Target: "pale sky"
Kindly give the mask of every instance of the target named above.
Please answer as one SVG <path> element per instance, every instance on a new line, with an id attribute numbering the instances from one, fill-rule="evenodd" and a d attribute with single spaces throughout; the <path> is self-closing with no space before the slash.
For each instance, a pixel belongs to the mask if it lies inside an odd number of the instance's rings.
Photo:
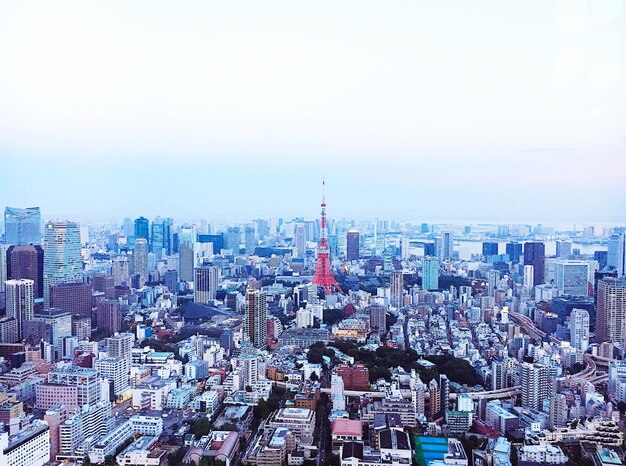
<path id="1" fill-rule="evenodd" d="M 138 215 L 195 218 L 318 215 L 321 177 L 326 176 L 330 217 L 389 218 L 422 221 L 626 221 L 626 0 L 503 1 L 223 1 L 4 1 L 0 1 L 0 206 L 40 206 L 45 217 L 112 219 Z"/>

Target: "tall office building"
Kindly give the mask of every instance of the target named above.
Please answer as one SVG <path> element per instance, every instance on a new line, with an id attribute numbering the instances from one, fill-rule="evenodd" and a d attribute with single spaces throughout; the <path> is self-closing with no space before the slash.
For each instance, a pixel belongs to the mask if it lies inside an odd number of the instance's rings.
<path id="1" fill-rule="evenodd" d="M 549 413 L 550 423 L 550 428 L 561 428 L 566 426 L 568 418 L 568 406 L 566 396 L 563 394 L 554 394 L 550 399 L 550 409 Z"/>
<path id="2" fill-rule="evenodd" d="M 400 256 L 402 260 L 406 260 L 409 259 L 410 255 L 410 239 L 407 237 L 401 237 L 399 241 L 400 251 Z"/>
<path id="3" fill-rule="evenodd" d="M 359 252 L 360 246 L 359 244 L 360 240 L 360 233 L 356 230 L 350 230 L 346 233 L 347 243 L 347 248 L 346 259 L 350 261 L 357 260 L 360 258 L 360 250 Z"/>
<path id="4" fill-rule="evenodd" d="M 500 271 L 496 269 L 488 270 L 487 279 L 487 295 L 491 297 L 494 296 L 500 281 Z"/>
<path id="5" fill-rule="evenodd" d="M 42 322 L 49 325 L 52 333 L 51 340 L 55 353 L 56 360 L 62 357 L 63 342 L 65 338 L 72 336 L 72 318 L 69 313 L 59 308 L 53 307 L 41 310 L 34 314 L 34 320 Z"/>
<path id="6" fill-rule="evenodd" d="M 0 293 L 4 293 L 5 289 L 5 282 L 7 279 L 7 252 L 5 244 L 0 244 Z"/>
<path id="7" fill-rule="evenodd" d="M 267 320 L 267 298 L 264 292 L 248 289 L 246 297 L 246 334 L 249 341 L 256 347 L 260 347 L 265 346 L 266 342 Z"/>
<path id="8" fill-rule="evenodd" d="M 110 334 L 114 334 L 121 330 L 122 318 L 119 300 L 106 299 L 99 302 L 97 306 L 98 310 L 97 319 L 97 324 L 98 328 L 103 329 Z"/>
<path id="9" fill-rule="evenodd" d="M 190 282 L 194 280 L 194 247 L 195 233 L 193 227 L 183 226 L 179 232 L 179 277 L 181 281 Z M 213 253 L 217 252 L 214 246 Z M 200 237 L 204 235 L 197 235 Z"/>
<path id="10" fill-rule="evenodd" d="M 422 260 L 422 289 L 429 291 L 439 289 L 439 258 L 430 256 L 425 256 Z"/>
<path id="11" fill-rule="evenodd" d="M 298 258 L 305 258 L 307 240 L 306 239 L 306 232 L 305 227 L 302 223 L 297 223 L 294 228 L 294 244 L 296 249 L 296 253 Z"/>
<path id="12" fill-rule="evenodd" d="M 453 254 L 453 242 L 454 240 L 452 232 L 444 232 L 442 237 L 441 244 L 441 250 L 437 252 L 437 256 L 441 259 L 439 260 L 444 260 L 452 258 Z"/>
<path id="13" fill-rule="evenodd" d="M 534 267 L 531 265 L 524 265 L 523 272 L 523 285 L 529 290 L 533 288 L 534 284 Z"/>
<path id="14" fill-rule="evenodd" d="M 589 262 L 580 260 L 558 260 L 555 262 L 556 286 L 562 295 L 585 296 L 589 296 Z"/>
<path id="15" fill-rule="evenodd" d="M 590 320 L 589 312 L 587 310 L 583 309 L 574 308 L 570 314 L 569 328 L 570 332 L 570 342 L 572 346 L 584 352 L 587 350 L 589 344 Z"/>
<path id="16" fill-rule="evenodd" d="M 244 236 L 245 254 L 249 255 L 253 255 L 255 252 L 257 242 L 256 241 L 255 228 L 252 226 L 246 226 L 244 232 Z"/>
<path id="17" fill-rule="evenodd" d="M 403 280 L 403 271 L 393 271 L 390 275 L 390 303 L 392 307 L 398 308 L 402 307 L 403 303 L 403 293 L 404 289 Z"/>
<path id="18" fill-rule="evenodd" d="M 486 258 L 487 258 L 494 255 L 498 255 L 498 251 L 499 245 L 497 242 L 483 242 L 482 245 L 482 255 Z"/>
<path id="19" fill-rule="evenodd" d="M 365 308 L 365 313 L 369 314 L 370 322 L 370 328 L 377 328 L 380 335 L 385 335 L 387 330 L 386 323 L 386 317 L 387 311 L 386 307 L 378 304 L 374 304 Z"/>
<path id="20" fill-rule="evenodd" d="M 50 292 L 50 300 L 51 306 L 65 311 L 74 316 L 91 317 L 92 299 L 92 286 L 87 283 L 64 283 L 51 287 Z"/>
<path id="21" fill-rule="evenodd" d="M 514 263 L 519 263 L 521 255 L 523 254 L 522 249 L 522 244 L 515 242 L 507 242 L 505 252 L 509 257 L 510 261 Z"/>
<path id="22" fill-rule="evenodd" d="M 540 411 L 543 407 L 543 400 L 549 396 L 548 375 L 548 367 L 544 365 L 538 364 L 523 363 L 521 366 L 522 406 Z"/>
<path id="23" fill-rule="evenodd" d="M 545 265 L 545 247 L 544 243 L 538 242 L 528 242 L 524 244 L 524 265 L 533 265 L 533 284 L 536 286 L 544 283 Z"/>
<path id="24" fill-rule="evenodd" d="M 153 221 L 151 225 L 151 234 L 149 246 L 149 251 L 155 253 L 157 260 L 160 260 L 163 256 L 163 251 L 165 247 L 165 233 L 164 222 L 160 217 L 156 217 Z"/>
<path id="25" fill-rule="evenodd" d="M 618 274 L 618 278 L 626 274 L 626 233 L 614 234 L 609 238 L 607 246 L 607 265 L 617 270 Z"/>
<path id="26" fill-rule="evenodd" d="M 241 231 L 240 227 L 229 227 L 227 231 L 227 248 L 231 250 L 232 253 L 236 255 L 239 254 L 241 242 Z"/>
<path id="27" fill-rule="evenodd" d="M 17 324 L 17 331 L 18 339 L 22 339 L 24 332 L 24 322 L 28 320 L 32 320 L 34 315 L 34 284 L 33 280 L 23 279 L 9 280 L 5 281 L 6 289 L 6 317 L 9 319 L 15 319 Z"/>
<path id="28" fill-rule="evenodd" d="M 143 217 L 140 217 L 135 220 L 134 225 L 134 233 L 135 239 L 139 238 L 143 238 L 147 241 L 149 238 L 149 222 L 147 218 Z"/>
<path id="29" fill-rule="evenodd" d="M 571 256 L 572 252 L 572 242 L 570 241 L 556 240 L 556 257 L 560 259 L 567 259 Z"/>
<path id="30" fill-rule="evenodd" d="M 41 214 L 38 206 L 24 209 L 20 208 L 6 207 L 4 216 L 5 226 L 5 243 L 14 245 L 29 244 L 41 244 Z"/>
<path id="31" fill-rule="evenodd" d="M 134 270 L 135 275 L 139 275 L 140 279 L 139 280 L 140 286 L 143 286 L 146 282 L 148 278 L 148 246 L 146 238 L 136 238 L 133 252 Z"/>
<path id="32" fill-rule="evenodd" d="M 206 304 L 210 301 L 215 299 L 216 297 L 219 285 L 219 267 L 217 266 L 204 265 L 195 268 L 194 293 L 194 302 L 199 303 Z"/>
<path id="33" fill-rule="evenodd" d="M 626 279 L 608 277 L 598 281 L 596 321 L 596 339 L 598 343 L 609 341 L 626 346 Z"/>
<path id="34" fill-rule="evenodd" d="M 43 276 L 44 262 L 44 251 L 40 245 L 13 245 L 8 248 L 6 252 L 6 277 L 9 279 L 29 279 L 34 281 L 34 293 L 35 299 L 44 298 L 44 286 Z"/>
<path id="35" fill-rule="evenodd" d="M 114 286 L 130 285 L 130 265 L 128 260 L 128 256 L 126 254 L 117 256 L 113 259 L 112 264 L 112 274 Z"/>
<path id="36" fill-rule="evenodd" d="M 78 223 L 68 221 L 64 222 L 58 221 L 51 222 L 46 223 L 44 230 L 44 287 L 43 291 L 45 305 L 49 304 L 50 287 L 63 283 L 70 283 L 83 282 L 83 263 L 81 255 L 80 228 Z"/>

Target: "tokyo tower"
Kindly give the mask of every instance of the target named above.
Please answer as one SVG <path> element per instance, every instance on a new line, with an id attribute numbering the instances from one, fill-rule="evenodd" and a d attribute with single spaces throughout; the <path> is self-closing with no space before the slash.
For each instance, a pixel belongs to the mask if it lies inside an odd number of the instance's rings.
<path id="1" fill-rule="evenodd" d="M 319 287 L 323 287 L 326 294 L 331 294 L 342 291 L 335 279 L 330 266 L 329 251 L 327 236 L 326 210 L 325 196 L 323 192 L 321 207 L 321 219 L 320 236 L 318 246 L 316 265 L 314 275 L 311 282 Z M 323 188 L 325 187 L 325 183 L 323 180 Z"/>

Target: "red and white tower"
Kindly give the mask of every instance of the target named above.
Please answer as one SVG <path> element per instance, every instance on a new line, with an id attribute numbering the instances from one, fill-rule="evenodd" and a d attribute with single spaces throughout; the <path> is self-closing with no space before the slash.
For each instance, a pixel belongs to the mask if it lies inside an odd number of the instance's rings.
<path id="1" fill-rule="evenodd" d="M 318 244 L 317 257 L 315 271 L 312 281 L 313 284 L 323 287 L 326 294 L 331 294 L 342 291 L 335 279 L 330 265 L 328 241 L 327 236 L 326 212 L 325 196 L 323 192 L 323 196 L 321 206 L 321 217 L 320 236 Z M 323 189 L 325 185 L 325 182 L 323 182 Z"/>

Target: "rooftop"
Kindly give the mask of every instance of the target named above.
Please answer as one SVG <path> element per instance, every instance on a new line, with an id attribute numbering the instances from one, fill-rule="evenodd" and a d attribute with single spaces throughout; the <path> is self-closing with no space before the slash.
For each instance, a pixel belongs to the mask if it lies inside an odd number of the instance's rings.
<path id="1" fill-rule="evenodd" d="M 332 429 L 332 435 L 355 436 L 362 437 L 362 424 L 360 420 L 337 419 L 333 422 Z"/>

